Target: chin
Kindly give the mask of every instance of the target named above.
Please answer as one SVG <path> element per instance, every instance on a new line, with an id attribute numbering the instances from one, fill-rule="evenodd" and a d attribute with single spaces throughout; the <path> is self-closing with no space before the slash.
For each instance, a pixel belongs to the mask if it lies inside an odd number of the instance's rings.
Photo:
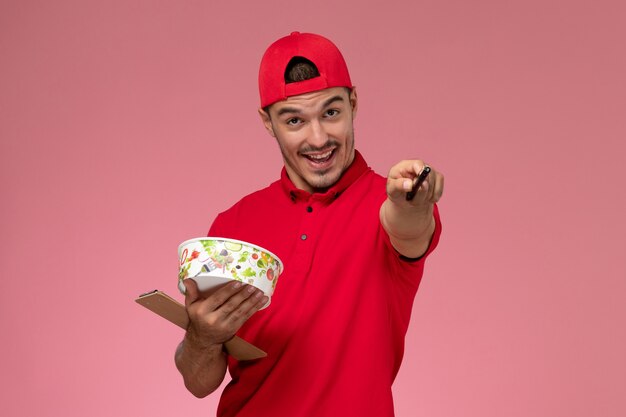
<path id="1" fill-rule="evenodd" d="M 329 172 L 317 175 L 316 175 L 308 181 L 310 187 L 317 191 L 327 189 L 331 187 L 338 182 L 341 176 L 341 173 L 335 173 Z"/>

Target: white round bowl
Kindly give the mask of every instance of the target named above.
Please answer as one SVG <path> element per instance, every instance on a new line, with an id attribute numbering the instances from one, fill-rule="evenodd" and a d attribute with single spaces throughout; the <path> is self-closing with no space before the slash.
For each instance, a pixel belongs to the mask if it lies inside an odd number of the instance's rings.
<path id="1" fill-rule="evenodd" d="M 247 242 L 221 237 L 192 238 L 180 244 L 178 249 L 179 261 L 178 288 L 184 295 L 185 291 L 183 280 L 190 278 L 197 282 L 199 291 L 205 291 L 235 280 L 249 284 L 261 290 L 268 297 L 268 301 L 262 308 L 266 308 L 270 303 L 279 276 L 283 271 L 283 264 L 277 256 L 265 249 Z"/>

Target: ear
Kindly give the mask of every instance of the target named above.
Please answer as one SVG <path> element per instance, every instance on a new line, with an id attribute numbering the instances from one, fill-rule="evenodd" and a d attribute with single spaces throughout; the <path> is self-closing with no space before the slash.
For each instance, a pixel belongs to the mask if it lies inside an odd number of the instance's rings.
<path id="1" fill-rule="evenodd" d="M 262 108 L 259 108 L 258 111 L 265 128 L 272 137 L 276 137 L 274 132 L 272 122 L 269 113 Z"/>
<path id="2" fill-rule="evenodd" d="M 351 92 L 350 90 L 349 100 L 351 105 L 352 111 L 352 118 L 353 120 L 356 116 L 358 107 L 358 101 L 357 96 L 356 87 L 352 87 Z"/>

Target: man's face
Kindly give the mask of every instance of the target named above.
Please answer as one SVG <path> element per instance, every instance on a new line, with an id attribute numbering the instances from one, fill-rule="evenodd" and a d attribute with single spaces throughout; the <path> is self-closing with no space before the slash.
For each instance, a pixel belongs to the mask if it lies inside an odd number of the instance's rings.
<path id="1" fill-rule="evenodd" d="M 310 192 L 323 191 L 335 184 L 354 159 L 354 143 L 353 122 L 357 108 L 357 98 L 355 88 L 351 91 L 342 87 L 336 87 L 291 97 L 285 100 L 272 104 L 266 113 L 263 109 L 259 110 L 263 123 L 270 134 L 275 137 L 281 150 L 288 175 L 296 187 Z"/>

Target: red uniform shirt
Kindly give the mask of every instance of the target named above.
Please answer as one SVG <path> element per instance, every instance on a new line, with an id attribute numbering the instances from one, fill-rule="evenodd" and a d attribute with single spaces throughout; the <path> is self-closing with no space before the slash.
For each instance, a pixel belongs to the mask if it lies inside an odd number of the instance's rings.
<path id="1" fill-rule="evenodd" d="M 393 248 L 379 220 L 379 209 L 386 196 L 386 179 L 372 171 L 357 151 L 354 162 L 337 183 L 325 193 L 311 193 L 295 188 L 283 168 L 281 179 L 268 187 L 245 197 L 231 208 L 217 217 L 209 232 L 210 236 L 234 238 L 259 245 L 276 254 L 284 263 L 284 272 L 279 278 L 270 306 L 252 316 L 237 334 L 265 351 L 269 355 L 261 360 L 240 362 L 229 359 L 229 369 L 232 379 L 223 392 L 218 411 L 220 417 L 271 417 L 393 416 L 392 384 L 402 360 L 405 334 L 409 323 L 413 301 L 421 279 L 426 256 L 414 262 L 403 260 Z M 437 208 L 435 208 L 436 229 L 427 254 L 437 246 L 441 229 Z"/>

